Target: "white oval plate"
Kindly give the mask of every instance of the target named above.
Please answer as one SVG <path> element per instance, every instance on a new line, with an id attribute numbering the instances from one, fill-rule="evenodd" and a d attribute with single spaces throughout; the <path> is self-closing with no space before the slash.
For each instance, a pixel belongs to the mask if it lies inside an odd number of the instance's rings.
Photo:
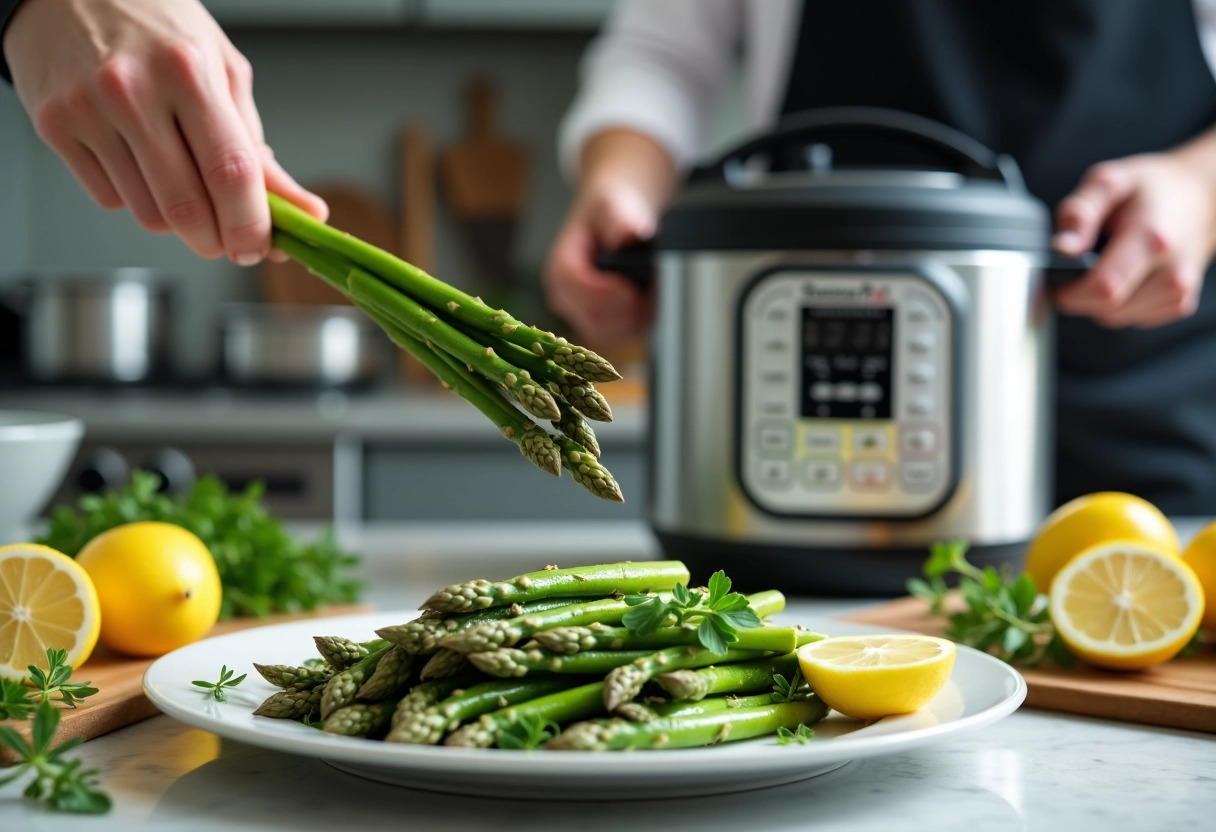
<path id="1" fill-rule="evenodd" d="M 253 662 L 294 664 L 314 654 L 313 635 L 341 635 L 357 640 L 372 639 L 374 629 L 414 618 L 416 612 L 390 612 L 337 618 L 308 620 L 246 630 L 196 642 L 159 658 L 144 674 L 144 692 L 161 711 L 185 723 L 231 739 L 282 752 L 319 758 L 359 776 L 414 788 L 480 796 L 534 798 L 537 783 L 545 783 L 548 799 L 649 798 L 719 794 L 793 782 L 825 773 L 855 759 L 902 751 L 916 746 L 946 741 L 955 733 L 987 725 L 1013 712 L 1026 697 L 1026 684 L 1016 671 L 993 657 L 960 645 L 950 681 L 933 701 L 916 713 L 883 719 L 868 726 L 833 712 L 815 727 L 815 739 L 804 745 L 777 746 L 774 736 L 699 749 L 631 752 L 528 752 L 405 745 L 329 735 L 294 722 L 253 716 L 251 711 L 276 690 L 251 667 Z M 222 704 L 190 682 L 217 677 L 221 664 L 249 676 Z M 837 635 L 886 631 L 832 620 L 802 621 L 808 628 Z"/>

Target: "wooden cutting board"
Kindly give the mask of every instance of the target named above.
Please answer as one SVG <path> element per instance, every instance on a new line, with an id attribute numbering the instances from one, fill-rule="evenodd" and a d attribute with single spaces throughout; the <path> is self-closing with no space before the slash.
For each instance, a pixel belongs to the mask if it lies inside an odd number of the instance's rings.
<path id="1" fill-rule="evenodd" d="M 73 680 L 89 681 L 100 690 L 75 708 L 63 708 L 56 742 L 75 737 L 87 740 L 155 715 L 158 711 L 142 692 L 142 675 L 155 659 L 124 657 L 99 647 L 84 665 L 73 673 Z M 365 613 L 372 609 L 365 605 L 333 605 L 313 613 L 275 615 L 264 618 L 239 618 L 219 622 L 209 635 L 214 635 L 297 620 Z M 31 720 L 4 721 L 0 724 L 15 727 L 22 736 L 28 739 Z M 16 762 L 7 749 L 0 749 L 0 766 Z M 212 671 L 218 677 L 219 668 L 200 668 L 200 678 L 210 678 Z"/>
<path id="2" fill-rule="evenodd" d="M 1198 655 L 1175 659 L 1153 668 L 1134 672 L 1118 672 L 1087 668 L 1018 668 L 1028 687 L 1026 706 L 1154 725 L 1216 733 L 1216 650 L 1210 644 L 1203 647 Z M 918 598 L 906 597 L 866 609 L 845 619 L 853 622 L 938 635 L 943 633 L 942 617 L 928 615 L 926 604 Z"/>

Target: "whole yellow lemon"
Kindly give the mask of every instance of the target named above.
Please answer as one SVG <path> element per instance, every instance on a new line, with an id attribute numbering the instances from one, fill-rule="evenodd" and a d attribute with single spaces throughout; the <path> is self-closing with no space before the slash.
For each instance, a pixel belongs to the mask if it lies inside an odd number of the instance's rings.
<path id="1" fill-rule="evenodd" d="M 1075 498 L 1052 512 L 1040 527 L 1028 548 L 1024 570 L 1034 581 L 1039 592 L 1048 593 L 1054 577 L 1072 558 L 1095 545 L 1115 540 L 1135 541 L 1157 546 L 1178 553 L 1179 545 L 1175 530 L 1166 517 L 1152 504 L 1136 496 L 1120 492 L 1100 492 Z"/>
<path id="2" fill-rule="evenodd" d="M 91 577 L 101 608 L 100 642 L 115 651 L 134 656 L 158 656 L 195 641 L 207 634 L 218 619 L 222 595 L 220 578 L 210 551 L 196 535 L 181 527 L 161 522 L 139 522 L 120 526 L 98 535 L 83 548 L 75 560 Z"/>
<path id="3" fill-rule="evenodd" d="M 1202 587 L 1205 598 L 1205 609 L 1200 625 L 1202 629 L 1216 632 L 1216 521 L 1203 528 L 1195 537 L 1183 552 L 1183 559 L 1192 568 Z"/>

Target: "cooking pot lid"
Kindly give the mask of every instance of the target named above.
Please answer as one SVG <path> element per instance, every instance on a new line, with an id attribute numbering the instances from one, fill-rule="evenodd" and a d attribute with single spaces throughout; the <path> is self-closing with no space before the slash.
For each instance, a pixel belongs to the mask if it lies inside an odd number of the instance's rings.
<path id="1" fill-rule="evenodd" d="M 1046 207 L 1026 191 L 1014 161 L 943 125 L 905 113 L 867 108 L 834 108 L 809 112 L 782 122 L 775 131 L 739 145 L 711 164 L 696 170 L 663 216 L 656 242 L 662 250 L 804 249 L 989 249 L 1044 250 L 1051 227 Z"/>

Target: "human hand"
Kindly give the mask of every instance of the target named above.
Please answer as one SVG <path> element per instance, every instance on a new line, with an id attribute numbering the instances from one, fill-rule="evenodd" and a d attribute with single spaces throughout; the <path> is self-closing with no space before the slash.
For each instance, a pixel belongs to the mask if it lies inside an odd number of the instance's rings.
<path id="1" fill-rule="evenodd" d="M 1109 233 L 1109 239 L 1095 267 L 1079 281 L 1056 292 L 1057 307 L 1065 314 L 1091 317 L 1104 326 L 1154 328 L 1190 316 L 1196 310 L 1206 268 L 1216 248 L 1216 185 L 1207 172 L 1211 167 L 1211 148 L 1197 145 L 1169 153 L 1139 155 L 1098 164 L 1089 170 L 1077 189 L 1059 204 L 1053 247 L 1064 254 L 1078 255 L 1092 249 L 1101 230 Z"/>
<path id="2" fill-rule="evenodd" d="M 9 23 L 2 44 L 18 94 L 40 138 L 59 154 L 92 198 L 106 209 L 128 208 L 143 227 L 157 233 L 176 232 L 195 253 L 208 259 L 225 255 L 239 265 L 254 265 L 270 252 L 270 218 L 265 191 L 272 190 L 322 219 L 328 211 L 323 202 L 297 184 L 278 164 L 266 142 L 252 93 L 252 68 L 197 0 L 25 0 Z"/>

